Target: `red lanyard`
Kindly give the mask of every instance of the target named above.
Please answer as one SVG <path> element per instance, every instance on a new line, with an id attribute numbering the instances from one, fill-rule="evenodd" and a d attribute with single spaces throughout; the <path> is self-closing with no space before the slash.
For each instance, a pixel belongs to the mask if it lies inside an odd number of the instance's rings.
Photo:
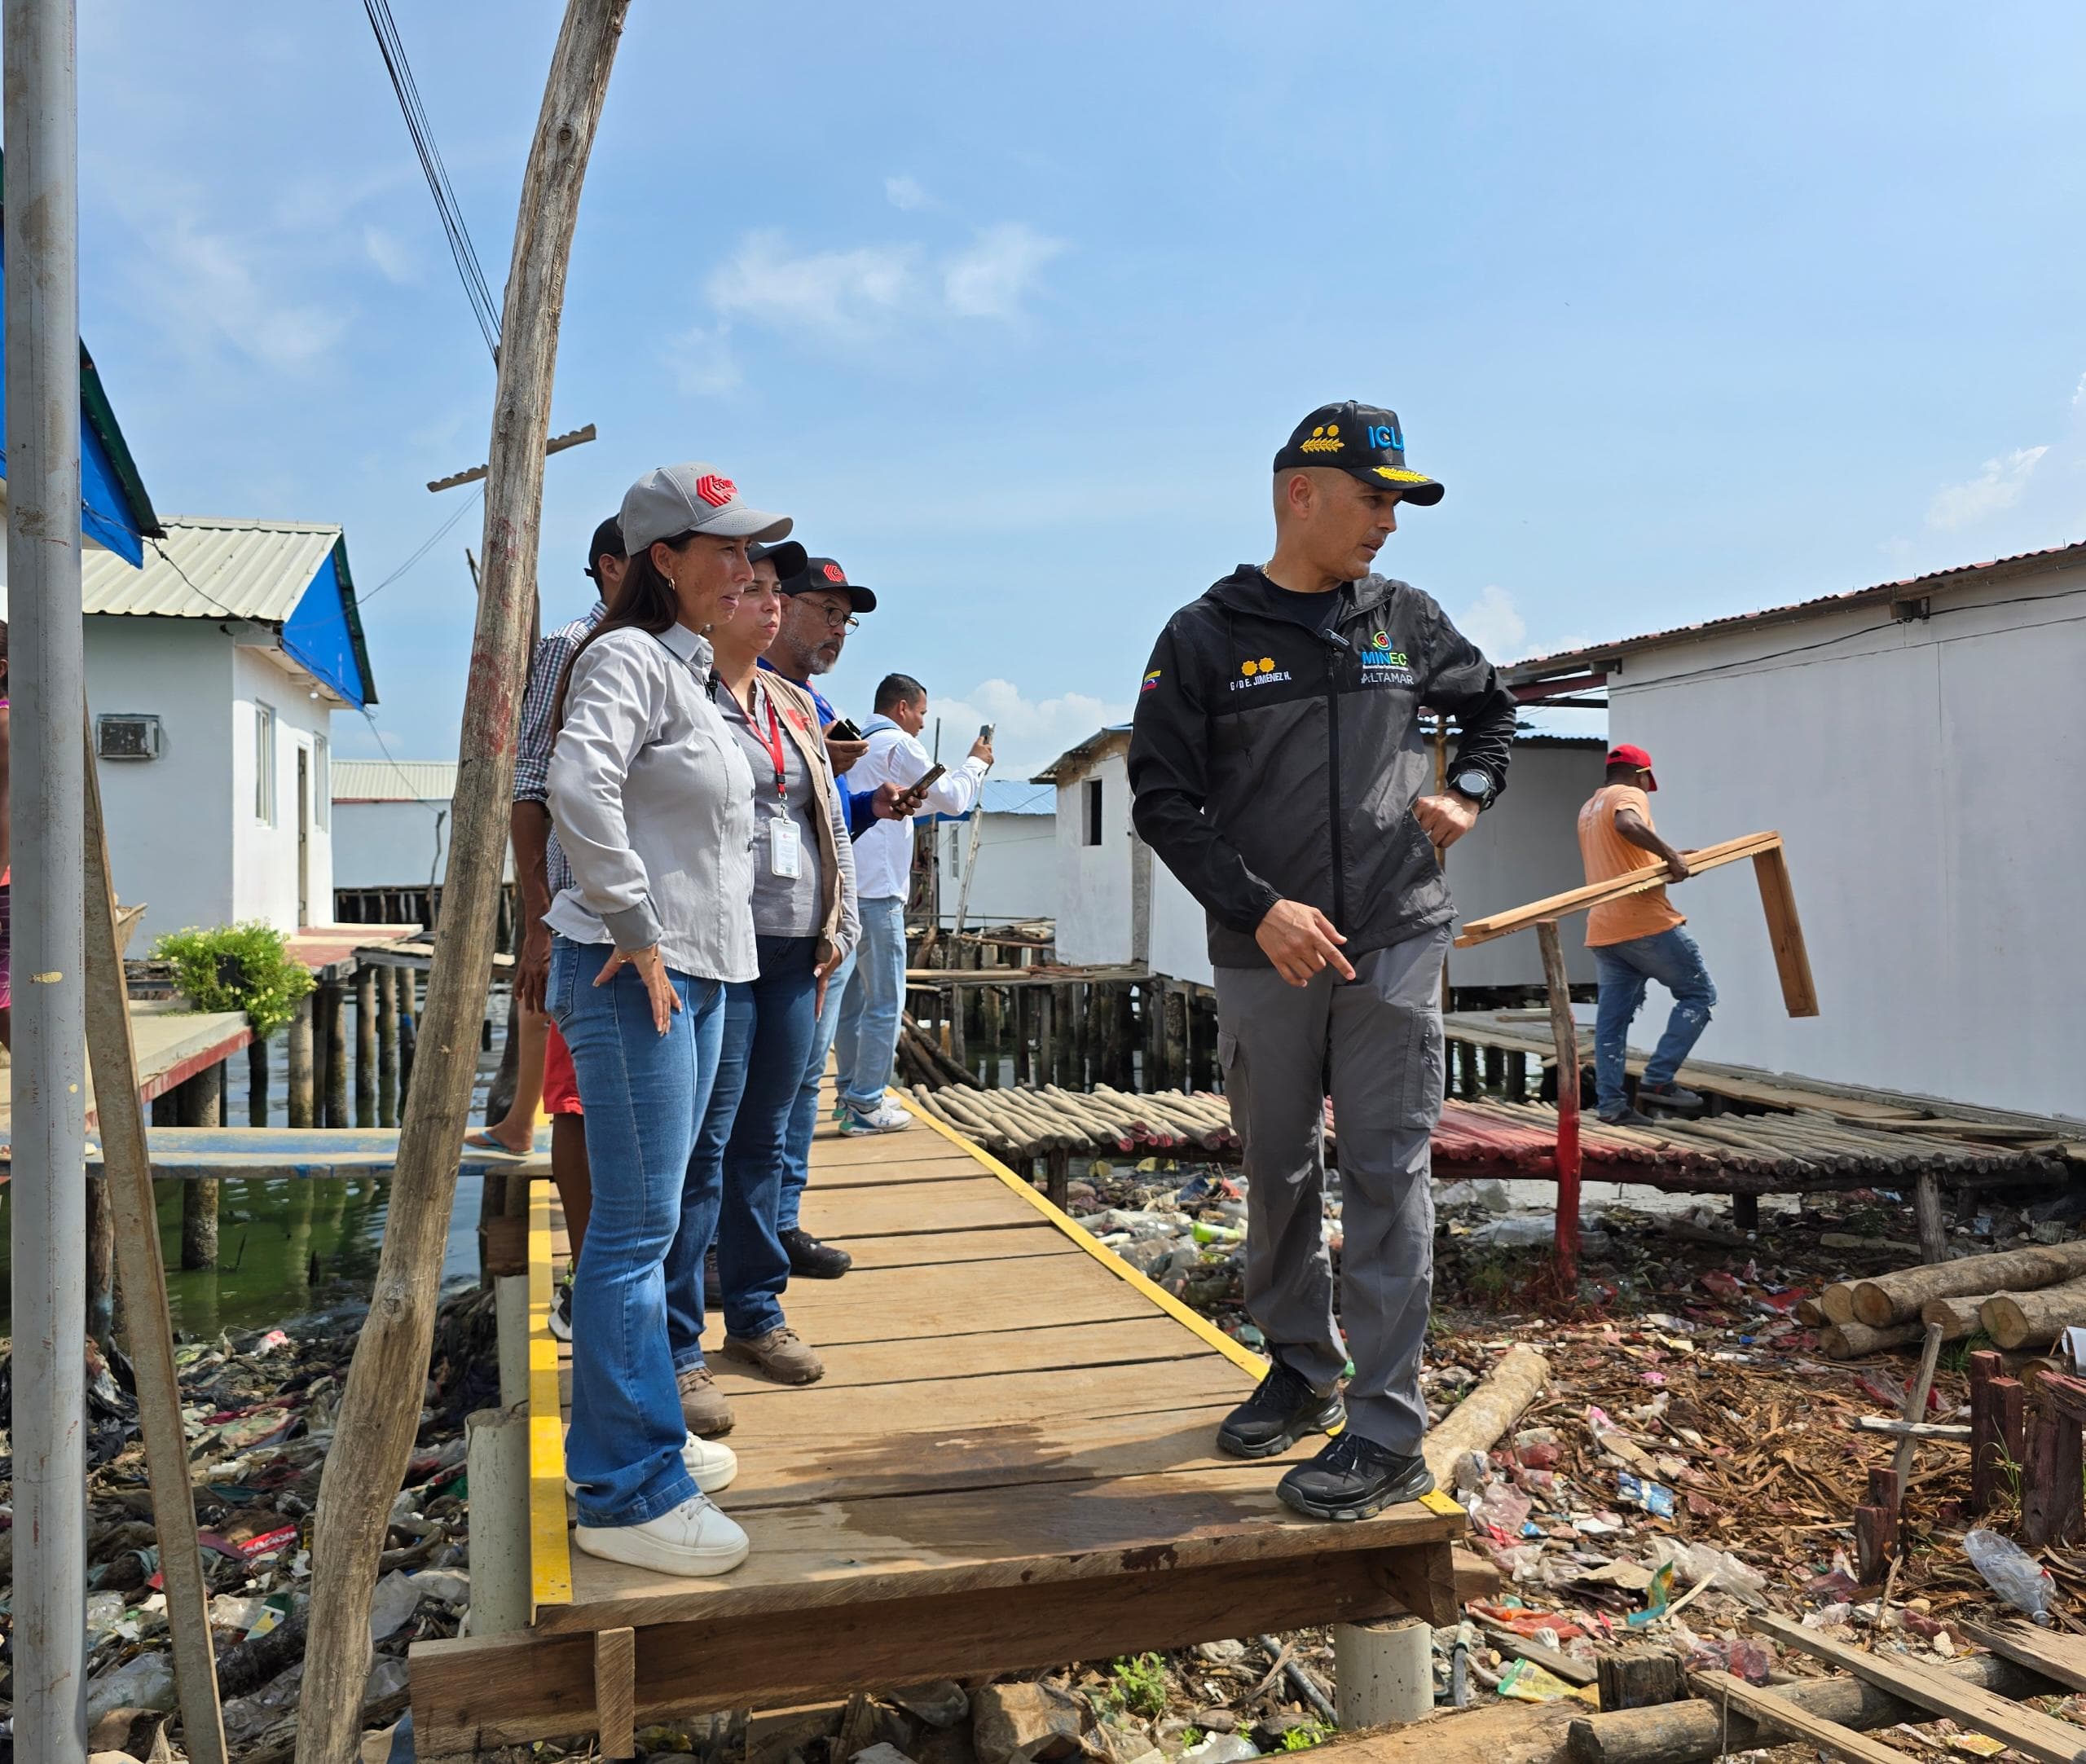
<path id="1" fill-rule="evenodd" d="M 785 750 L 772 694 L 762 688 L 759 694 L 766 710 L 768 730 L 763 740 L 774 768 L 776 796 L 778 803 L 786 801 L 787 788 Z M 750 717 L 749 727 L 755 727 Z"/>

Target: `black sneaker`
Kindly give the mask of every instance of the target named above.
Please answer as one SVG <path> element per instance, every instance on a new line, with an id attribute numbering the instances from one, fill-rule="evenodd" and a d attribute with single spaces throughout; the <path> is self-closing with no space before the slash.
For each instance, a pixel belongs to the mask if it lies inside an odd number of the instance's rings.
<path id="1" fill-rule="evenodd" d="M 570 1342 L 572 1336 L 571 1306 L 573 1289 L 569 1282 L 558 1287 L 548 1319 L 548 1326 L 552 1336 L 560 1341 Z"/>
<path id="2" fill-rule="evenodd" d="M 1651 1128 L 1656 1124 L 1650 1117 L 1626 1102 L 1612 1111 L 1597 1111 L 1596 1119 L 1605 1124 L 1635 1128 Z"/>
<path id="3" fill-rule="evenodd" d="M 1344 1406 L 1337 1392 L 1320 1397 L 1301 1375 L 1277 1359 L 1252 1397 L 1233 1410 L 1220 1426 L 1217 1444 L 1226 1454 L 1248 1458 L 1259 1458 L 1281 1454 L 1306 1433 L 1332 1431 L 1344 1422 Z"/>
<path id="4" fill-rule="evenodd" d="M 847 1274 L 852 1266 L 852 1255 L 838 1247 L 828 1245 L 803 1230 L 792 1227 L 781 1230 L 780 1238 L 787 1252 L 792 1274 L 821 1279 L 837 1279 Z"/>
<path id="5" fill-rule="evenodd" d="M 1421 1457 L 1396 1454 L 1350 1432 L 1342 1432 L 1309 1462 L 1290 1469 L 1278 1485 L 1278 1496 L 1287 1505 L 1310 1519 L 1350 1522 L 1372 1516 L 1388 1506 L 1416 1499 L 1434 1488 L 1434 1480 Z"/>
<path id="6" fill-rule="evenodd" d="M 1704 1108 L 1705 1100 L 1701 1094 L 1675 1083 L 1657 1085 L 1639 1082 L 1637 1098 L 1639 1104 L 1680 1113 L 1697 1113 Z"/>

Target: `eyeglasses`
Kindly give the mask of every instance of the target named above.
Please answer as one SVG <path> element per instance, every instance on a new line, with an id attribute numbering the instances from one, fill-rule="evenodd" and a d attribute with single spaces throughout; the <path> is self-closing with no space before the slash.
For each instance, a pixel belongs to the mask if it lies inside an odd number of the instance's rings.
<path id="1" fill-rule="evenodd" d="M 860 619 L 843 610 L 830 608 L 815 608 L 830 630 L 852 631 L 859 629 Z"/>

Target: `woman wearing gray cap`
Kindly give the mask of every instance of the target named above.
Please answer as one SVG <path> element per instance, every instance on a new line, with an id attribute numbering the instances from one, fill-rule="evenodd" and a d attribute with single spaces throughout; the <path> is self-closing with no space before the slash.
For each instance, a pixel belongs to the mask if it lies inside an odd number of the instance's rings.
<path id="1" fill-rule="evenodd" d="M 751 578 L 746 542 L 783 539 L 791 521 L 747 507 L 730 480 L 700 463 L 649 472 L 627 492 L 620 518 L 629 560 L 615 612 L 589 636 L 569 665 L 548 781 L 550 813 L 574 879 L 545 916 L 554 935 L 546 1005 L 572 1053 L 584 1115 L 593 1203 L 574 1286 L 571 1420 L 566 1454 L 579 1510 L 574 1541 L 585 1552 L 677 1576 L 716 1575 L 738 1566 L 748 1551 L 745 1533 L 706 1498 L 736 1471 L 732 1453 L 687 1431 L 668 1337 L 664 1263 L 686 1212 L 692 1150 L 716 1073 L 727 986 L 756 977 L 752 898 L 753 778 L 746 758 L 708 693 L 713 655 L 702 632 L 731 614 Z M 719 1199 L 714 1177 L 692 1204 L 714 1230 Z"/>

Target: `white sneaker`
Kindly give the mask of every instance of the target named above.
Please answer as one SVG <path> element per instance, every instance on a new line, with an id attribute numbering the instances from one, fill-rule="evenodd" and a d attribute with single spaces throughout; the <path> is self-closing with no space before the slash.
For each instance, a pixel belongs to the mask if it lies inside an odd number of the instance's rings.
<path id="1" fill-rule="evenodd" d="M 748 1555 L 750 1545 L 742 1529 L 699 1493 L 676 1507 L 639 1524 L 619 1527 L 575 1526 L 574 1539 L 579 1548 L 591 1555 L 680 1577 L 699 1577 L 724 1574 L 740 1565 Z"/>
<path id="2" fill-rule="evenodd" d="M 909 1129 L 913 1124 L 913 1116 L 889 1100 L 881 1101 L 874 1111 L 865 1113 L 850 1106 L 840 1128 L 844 1136 L 889 1133 Z"/>
<path id="3" fill-rule="evenodd" d="M 698 1489 L 706 1495 L 723 1490 L 735 1479 L 738 1466 L 735 1453 L 728 1446 L 718 1442 L 704 1440 L 692 1433 L 687 1435 L 682 1454 L 683 1461 Z M 577 1498 L 579 1485 L 568 1477 L 564 1484 L 568 1496 Z"/>

